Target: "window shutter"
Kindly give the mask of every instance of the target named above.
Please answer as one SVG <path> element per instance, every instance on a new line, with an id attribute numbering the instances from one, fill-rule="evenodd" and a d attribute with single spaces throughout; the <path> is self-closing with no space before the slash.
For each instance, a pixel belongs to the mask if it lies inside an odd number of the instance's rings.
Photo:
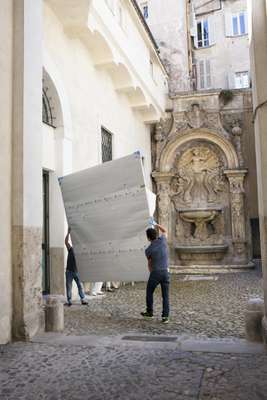
<path id="1" fill-rule="evenodd" d="M 247 35 L 248 32 L 248 18 L 247 11 L 244 11 L 245 26 L 245 31 Z"/>
<path id="2" fill-rule="evenodd" d="M 232 14 L 228 12 L 225 12 L 225 17 L 224 15 L 225 21 L 225 36 L 228 37 L 233 36 L 232 23 Z"/>
<path id="3" fill-rule="evenodd" d="M 199 87 L 200 89 L 204 89 L 205 87 L 205 70 L 204 61 L 202 60 L 200 61 L 199 62 Z"/>
<path id="4" fill-rule="evenodd" d="M 233 72 L 229 72 L 228 75 L 228 88 L 230 89 L 234 89 L 235 87 L 235 74 Z"/>
<path id="5" fill-rule="evenodd" d="M 198 48 L 198 41 L 197 32 L 196 30 L 196 35 L 194 37 L 194 47 L 197 48 Z"/>
<path id="6" fill-rule="evenodd" d="M 215 35 L 215 24 L 214 17 L 209 17 L 208 19 L 209 35 L 209 45 L 215 44 L 216 40 Z"/>
<path id="7" fill-rule="evenodd" d="M 211 80 L 211 65 L 210 60 L 206 60 L 206 84 L 206 88 L 211 88 L 212 85 Z"/>

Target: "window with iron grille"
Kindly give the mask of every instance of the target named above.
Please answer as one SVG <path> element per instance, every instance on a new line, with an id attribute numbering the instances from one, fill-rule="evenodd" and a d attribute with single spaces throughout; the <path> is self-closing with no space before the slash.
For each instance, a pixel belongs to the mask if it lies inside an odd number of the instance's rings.
<path id="1" fill-rule="evenodd" d="M 102 158 L 102 162 L 106 162 L 112 160 L 112 135 L 109 131 L 102 127 L 101 130 L 101 136 Z"/>
<path id="2" fill-rule="evenodd" d="M 55 127 L 55 118 L 53 115 L 53 107 L 51 106 L 51 102 L 49 97 L 47 93 L 48 88 L 43 88 L 42 99 L 42 119 L 43 123 L 47 124 L 53 127 Z"/>

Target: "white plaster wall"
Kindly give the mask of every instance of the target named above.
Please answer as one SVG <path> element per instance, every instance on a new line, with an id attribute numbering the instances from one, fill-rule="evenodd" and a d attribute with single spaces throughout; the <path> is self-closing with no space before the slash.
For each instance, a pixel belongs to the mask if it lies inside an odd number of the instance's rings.
<path id="1" fill-rule="evenodd" d="M 0 152 L 0 180 L 1 196 L 0 219 L 1 223 L 0 230 L 0 248 L 1 256 L 0 279 L 0 344 L 7 343 L 11 338 L 11 318 L 12 306 L 11 302 L 12 288 L 11 283 L 12 275 L 11 270 L 12 266 L 11 261 L 11 153 L 12 115 L 12 33 L 13 21 L 12 2 L 9 0 L 2 0 L 0 10 L 0 36 L 5 39 L 0 42 L 0 99 L 2 119 L 0 119 L 0 139 L 1 143 Z"/>
<path id="2" fill-rule="evenodd" d="M 95 67 L 92 55 L 83 42 L 76 38 L 68 36 L 56 14 L 48 5 L 44 3 L 44 68 L 55 86 L 61 107 L 62 125 L 54 129 L 43 125 L 43 147 L 43 167 L 50 170 L 50 250 L 63 248 L 66 229 L 66 223 L 62 199 L 58 184 L 57 177 L 102 163 L 101 152 L 101 125 L 113 133 L 113 159 L 118 158 L 132 153 L 140 149 L 144 156 L 144 164 L 147 183 L 151 188 L 151 165 L 150 126 L 144 123 L 139 112 L 135 111 L 126 94 L 116 91 L 112 80 L 107 70 Z M 53 265 L 55 259 L 51 258 L 51 266 L 63 283 L 64 265 Z M 73 284 L 73 295 L 77 297 L 76 289 Z M 64 264 L 66 263 L 66 252 Z"/>
<path id="3" fill-rule="evenodd" d="M 116 92 L 112 80 L 105 70 L 95 68 L 93 60 L 88 50 L 80 40 L 71 38 L 65 34 L 61 24 L 50 8 L 45 5 L 44 10 L 44 42 L 45 48 L 50 57 L 54 61 L 64 83 L 66 93 L 69 99 L 72 124 L 72 144 L 73 172 L 101 163 L 101 124 L 113 133 L 113 149 L 114 159 L 131 153 L 138 149 L 142 150 L 144 154 L 148 181 L 150 181 L 151 164 L 150 145 L 150 127 L 144 124 L 139 114 L 132 109 L 126 95 Z"/>
<path id="4" fill-rule="evenodd" d="M 214 12 L 197 17 L 197 20 L 210 16 L 213 20 L 213 24 L 214 44 L 209 47 L 205 48 L 194 49 L 194 58 L 196 62 L 207 59 L 210 60 L 211 65 L 212 87 L 218 89 L 220 88 L 227 89 L 225 88 L 234 89 L 234 76 L 235 72 L 250 71 L 249 52 L 249 42 L 248 35 L 233 37 L 227 37 L 225 33 L 225 13 L 238 13 L 247 9 L 247 0 L 240 0 L 228 1 L 222 2 L 222 3 L 222 9 Z M 202 2 L 195 0 L 194 3 L 197 4 Z"/>
<path id="5" fill-rule="evenodd" d="M 53 170 L 53 172 L 56 168 L 55 157 L 55 129 L 49 125 L 43 124 L 42 127 L 42 167 L 49 170 Z"/>

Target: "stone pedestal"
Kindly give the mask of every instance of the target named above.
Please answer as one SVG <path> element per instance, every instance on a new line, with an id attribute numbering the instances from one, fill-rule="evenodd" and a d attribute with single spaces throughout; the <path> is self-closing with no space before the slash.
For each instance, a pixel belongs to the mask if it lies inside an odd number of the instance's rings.
<path id="1" fill-rule="evenodd" d="M 245 324 L 246 336 L 249 341 L 262 342 L 262 321 L 264 310 L 264 303 L 262 299 L 258 298 L 254 298 L 249 300 L 245 314 Z"/>
<path id="2" fill-rule="evenodd" d="M 54 298 L 53 300 L 48 301 L 48 302 L 45 307 L 45 330 L 49 332 L 62 332 L 64 329 L 64 313 L 63 304 Z"/>

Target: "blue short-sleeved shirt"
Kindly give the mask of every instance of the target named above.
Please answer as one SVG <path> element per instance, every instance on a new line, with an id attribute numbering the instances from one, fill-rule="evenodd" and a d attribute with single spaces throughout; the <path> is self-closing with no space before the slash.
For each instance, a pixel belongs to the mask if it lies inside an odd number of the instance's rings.
<path id="1" fill-rule="evenodd" d="M 152 262 L 152 270 L 154 271 L 158 271 L 167 270 L 168 268 L 168 249 L 166 237 L 163 235 L 158 238 L 152 241 L 148 248 L 145 250 L 145 254 L 147 258 L 151 258 Z"/>

